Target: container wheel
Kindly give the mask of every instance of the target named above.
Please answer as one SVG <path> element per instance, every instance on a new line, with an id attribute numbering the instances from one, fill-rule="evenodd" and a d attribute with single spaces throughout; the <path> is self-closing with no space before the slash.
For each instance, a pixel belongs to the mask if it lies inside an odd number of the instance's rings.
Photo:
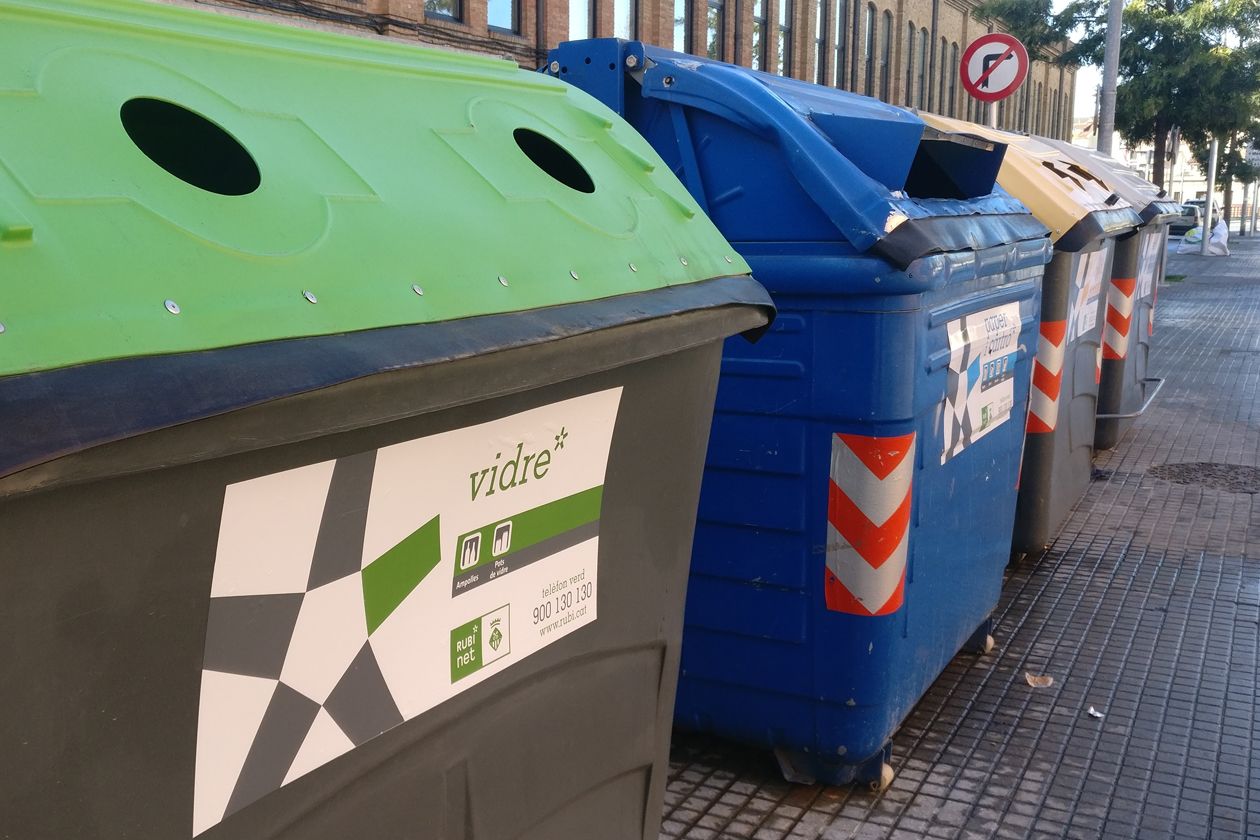
<path id="1" fill-rule="evenodd" d="M 888 789 L 892 784 L 895 774 L 893 769 L 890 764 L 886 762 L 881 762 L 879 777 L 870 781 L 869 788 L 872 792 L 880 793 Z"/>

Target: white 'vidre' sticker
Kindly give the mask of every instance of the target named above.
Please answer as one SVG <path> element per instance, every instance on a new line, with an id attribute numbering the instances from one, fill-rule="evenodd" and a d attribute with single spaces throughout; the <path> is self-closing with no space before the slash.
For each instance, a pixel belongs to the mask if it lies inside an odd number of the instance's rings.
<path id="1" fill-rule="evenodd" d="M 616 387 L 473 426 L 232 484 L 226 490 L 211 588 L 199 710 L 192 835 L 200 834 L 251 803 L 392 728 L 427 711 L 596 619 L 599 532 L 603 484 L 622 389 Z"/>

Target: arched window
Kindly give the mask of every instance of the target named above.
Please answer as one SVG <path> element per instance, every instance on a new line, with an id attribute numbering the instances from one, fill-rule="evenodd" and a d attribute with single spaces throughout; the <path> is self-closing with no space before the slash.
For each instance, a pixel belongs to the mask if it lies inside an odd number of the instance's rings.
<path id="1" fill-rule="evenodd" d="M 937 112 L 943 115 L 947 113 L 947 91 L 949 63 L 948 65 L 947 42 L 945 38 L 941 38 L 939 46 L 939 72 L 937 102 Z"/>
<path id="2" fill-rule="evenodd" d="M 591 37 L 591 0 L 568 0 L 568 40 L 580 40 Z"/>
<path id="3" fill-rule="evenodd" d="M 1034 118 L 1034 132 L 1040 134 L 1045 134 L 1045 128 L 1043 124 L 1043 85 L 1039 81 L 1036 85 L 1035 95 Z"/>
<path id="4" fill-rule="evenodd" d="M 752 7 L 752 24 L 750 65 L 753 70 L 766 70 L 766 57 L 767 43 L 766 38 L 767 18 L 765 0 L 754 0 Z"/>
<path id="5" fill-rule="evenodd" d="M 911 20 L 907 26 L 907 39 L 905 48 L 906 62 L 906 69 L 904 93 L 904 102 L 907 107 L 913 107 L 915 103 L 914 96 L 914 74 L 915 64 L 914 55 L 916 44 L 917 28 Z"/>
<path id="6" fill-rule="evenodd" d="M 776 72 L 780 75 L 787 76 L 791 74 L 792 62 L 791 48 L 792 42 L 791 34 L 793 17 L 792 0 L 779 0 L 778 11 L 777 42 L 777 65 Z"/>
<path id="7" fill-rule="evenodd" d="M 921 28 L 920 32 L 918 52 L 918 85 L 916 107 L 926 111 L 928 107 L 929 86 L 928 67 L 929 62 L 928 45 L 929 35 L 926 28 Z"/>
<path id="8" fill-rule="evenodd" d="M 891 11 L 884 11 L 882 17 L 883 29 L 881 35 L 880 70 L 880 87 L 879 98 L 886 102 L 891 102 L 891 89 L 892 71 L 891 60 L 893 25 L 893 17 Z"/>
<path id="9" fill-rule="evenodd" d="M 839 88 L 845 87 L 844 82 L 847 66 L 847 44 L 846 33 L 848 29 L 847 15 L 848 11 L 848 0 L 836 0 L 835 18 L 833 25 L 833 42 L 835 77 L 835 86 Z"/>
<path id="10" fill-rule="evenodd" d="M 947 114 L 952 117 L 957 116 L 957 88 L 959 80 L 960 69 L 959 46 L 956 42 L 950 45 L 950 67 L 948 91 L 948 104 Z"/>
<path id="11" fill-rule="evenodd" d="M 815 6 L 816 10 L 815 21 L 814 64 L 814 83 L 826 85 L 826 60 L 825 56 L 826 20 L 827 4 L 822 0 L 818 0 Z"/>
<path id="12" fill-rule="evenodd" d="M 619 38 L 630 40 L 637 38 L 637 0 L 613 0 L 613 36 Z"/>
<path id="13" fill-rule="evenodd" d="M 876 11 L 874 4 L 867 4 L 865 19 L 863 54 L 864 62 L 864 80 L 863 93 L 868 96 L 875 96 L 875 66 L 874 61 L 875 55 Z"/>
<path id="14" fill-rule="evenodd" d="M 449 20 L 463 21 L 463 9 L 460 0 L 425 0 L 425 16 Z M 580 35 L 576 37 L 588 37 L 585 35 Z M 575 36 L 570 35 L 571 39 Z"/>
<path id="15" fill-rule="evenodd" d="M 706 14 L 706 54 L 710 59 L 719 60 L 725 60 L 724 41 L 724 0 L 706 0 L 707 5 Z"/>
<path id="16" fill-rule="evenodd" d="M 674 0 L 673 41 L 673 49 L 677 52 L 688 53 L 691 49 L 691 24 L 692 0 Z M 570 0 L 571 8 L 575 0 Z"/>
<path id="17" fill-rule="evenodd" d="M 514 33 L 519 31 L 519 10 L 517 0 L 488 0 L 487 7 L 487 23 L 490 28 Z"/>

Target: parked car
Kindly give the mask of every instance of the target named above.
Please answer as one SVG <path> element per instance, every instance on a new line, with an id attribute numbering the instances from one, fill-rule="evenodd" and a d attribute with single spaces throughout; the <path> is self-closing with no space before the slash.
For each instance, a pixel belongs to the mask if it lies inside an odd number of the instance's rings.
<path id="1" fill-rule="evenodd" d="M 1189 203 L 1183 203 L 1181 215 L 1172 219 L 1168 226 L 1169 234 L 1183 236 L 1192 228 L 1199 225 L 1201 220 L 1201 205 L 1197 206 Z"/>
<path id="2" fill-rule="evenodd" d="M 1193 224 L 1187 226 L 1182 230 L 1177 229 L 1183 224 L 1182 219 L 1174 220 L 1170 226 L 1170 233 L 1183 235 L 1189 228 L 1199 224 L 1202 219 L 1206 199 L 1199 199 L 1190 199 L 1182 203 L 1184 208 L 1192 208 L 1196 217 Z M 1214 199 L 1212 203 L 1212 214 L 1211 227 L 1215 227 L 1221 217 L 1221 209 L 1219 203 Z"/>

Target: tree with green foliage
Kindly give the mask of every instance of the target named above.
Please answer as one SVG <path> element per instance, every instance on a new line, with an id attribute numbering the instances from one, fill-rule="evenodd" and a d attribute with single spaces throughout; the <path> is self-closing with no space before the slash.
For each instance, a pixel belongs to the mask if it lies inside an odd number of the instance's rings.
<path id="1" fill-rule="evenodd" d="M 1125 9 L 1125 32 L 1121 44 L 1121 82 L 1117 87 L 1116 127 L 1131 142 L 1151 142 L 1155 149 L 1153 180 L 1163 187 L 1167 140 L 1172 127 L 1179 126 L 1182 138 L 1196 148 L 1206 148 L 1212 136 L 1222 137 L 1247 127 L 1254 119 L 1260 86 L 1256 47 L 1229 48 L 1222 45 L 1235 32 L 1237 4 L 1219 4 L 1206 0 L 1165 0 L 1162 4 L 1134 2 Z"/>
<path id="2" fill-rule="evenodd" d="M 1245 184 L 1254 182 L 1260 178 L 1260 168 L 1246 162 L 1246 148 L 1257 141 L 1254 132 L 1231 132 L 1225 142 L 1220 142 L 1214 184 L 1223 186 L 1224 199 L 1223 214 L 1227 220 L 1231 220 L 1233 185 L 1236 181 Z M 1208 145 L 1192 144 L 1193 156 L 1201 171 L 1207 172 L 1209 160 Z"/>
<path id="3" fill-rule="evenodd" d="M 1069 40 L 1068 34 L 1077 27 L 1077 12 L 1070 7 L 1058 13 L 1054 13 L 1051 0 L 985 0 L 972 11 L 977 20 L 1000 19 L 1007 30 L 1021 41 L 1028 52 L 1031 60 L 1052 63 L 1061 60 L 1055 57 Z M 1073 65 L 1079 63 L 1079 58 L 1073 56 L 1067 63 Z"/>

